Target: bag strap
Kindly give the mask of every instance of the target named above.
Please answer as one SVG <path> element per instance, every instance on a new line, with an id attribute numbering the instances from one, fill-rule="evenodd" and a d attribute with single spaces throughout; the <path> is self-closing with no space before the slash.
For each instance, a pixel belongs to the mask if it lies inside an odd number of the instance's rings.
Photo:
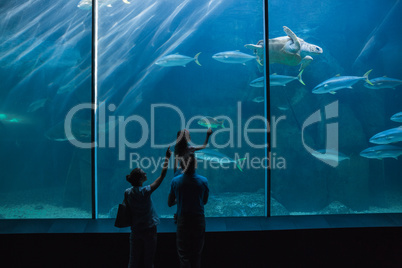
<path id="1" fill-rule="evenodd" d="M 129 207 L 128 198 L 126 190 L 124 193 L 124 200 L 123 201 L 126 206 Z"/>

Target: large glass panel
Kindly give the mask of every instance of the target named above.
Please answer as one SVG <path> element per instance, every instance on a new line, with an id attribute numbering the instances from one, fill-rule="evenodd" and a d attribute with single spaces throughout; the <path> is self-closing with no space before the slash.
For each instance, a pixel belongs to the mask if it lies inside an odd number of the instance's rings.
<path id="1" fill-rule="evenodd" d="M 68 117 L 68 112 L 78 104 L 91 102 L 91 11 L 80 9 L 74 1 L 23 1 L 1 0 L 0 5 L 0 143 L 1 148 L 0 155 L 1 168 L 0 185 L 0 218 L 80 218 L 91 217 L 91 160 L 90 149 L 81 149 L 70 143 L 74 141 L 85 142 L 91 138 L 90 109 L 80 110 Z"/>
<path id="2" fill-rule="evenodd" d="M 318 0 L 284 1 L 270 0 L 269 5 L 269 37 L 271 114 L 283 119 L 276 124 L 276 140 L 271 140 L 272 152 L 286 160 L 286 169 L 272 169 L 272 215 L 375 213 L 388 212 L 402 212 L 402 200 L 401 159 L 397 157 L 402 154 L 402 129 L 397 127 L 401 126 L 402 96 L 401 47 L 402 36 L 401 23 L 402 3 L 398 1 L 342 1 Z M 381 137 L 372 137 L 382 131 Z"/>
<path id="3" fill-rule="evenodd" d="M 263 76 L 263 45 L 257 43 L 263 39 L 263 0 L 229 1 L 172 0 L 168 1 L 115 1 L 111 6 L 100 2 L 99 11 L 98 65 L 99 145 L 97 152 L 98 167 L 99 217 L 115 217 L 116 205 L 122 201 L 124 189 L 131 187 L 125 178 L 134 167 L 141 167 L 147 174 L 148 180 L 144 185 L 151 183 L 159 176 L 163 157 L 167 147 L 175 144 L 177 131 L 186 128 L 191 132 L 191 146 L 201 146 L 205 140 L 208 124 L 202 123 L 202 118 L 208 116 L 216 120 L 212 125 L 213 131 L 208 148 L 197 152 L 198 164 L 198 173 L 209 179 L 210 199 L 206 207 L 206 216 L 249 216 L 264 215 L 265 157 L 264 83 L 257 81 L 250 86 L 250 82 Z M 167 199 L 173 174 L 172 160 L 166 179 L 153 195 L 153 200 L 160 217 L 172 217 L 176 208 L 168 208 Z"/>

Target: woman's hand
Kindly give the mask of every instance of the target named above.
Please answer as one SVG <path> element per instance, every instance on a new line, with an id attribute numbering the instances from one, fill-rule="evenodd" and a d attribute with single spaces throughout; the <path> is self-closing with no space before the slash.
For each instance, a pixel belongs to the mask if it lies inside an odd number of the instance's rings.
<path id="1" fill-rule="evenodd" d="M 166 158 L 169 159 L 170 158 L 172 153 L 170 149 L 170 145 L 167 149 L 166 154 Z"/>

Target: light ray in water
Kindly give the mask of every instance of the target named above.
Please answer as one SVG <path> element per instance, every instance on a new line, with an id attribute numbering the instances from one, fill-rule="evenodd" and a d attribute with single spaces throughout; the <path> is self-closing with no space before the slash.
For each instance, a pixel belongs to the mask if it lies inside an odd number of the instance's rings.
<path id="1" fill-rule="evenodd" d="M 79 51 L 86 40 L 90 49 L 91 32 L 86 30 L 84 23 L 90 23 L 87 14 L 83 14 L 74 3 L 68 4 L 57 2 L 28 1 L 11 3 L 9 0 L 8 6 L 0 11 L 0 40 L 0 62 L 5 70 L 9 70 L 10 75 L 4 82 L 7 88 L 2 101 L 3 108 L 9 111 L 17 111 L 22 107 L 16 104 L 22 99 L 29 99 L 34 100 L 44 96 L 55 96 L 58 85 L 67 89 L 73 89 L 88 82 L 90 77 L 90 51 Z M 63 102 L 71 101 L 69 95 Z M 55 109 L 62 109 L 58 102 Z"/>
<path id="2" fill-rule="evenodd" d="M 98 41 L 100 54 L 99 55 L 99 60 L 102 64 L 99 65 L 99 84 L 100 84 L 116 71 L 124 61 L 119 61 L 119 64 L 116 64 L 116 59 L 127 59 L 128 55 L 135 45 L 135 41 L 144 29 L 147 24 L 152 20 L 156 11 L 157 4 L 156 2 L 127 21 L 120 20 L 113 25 L 113 27 L 104 34 L 102 31 L 102 26 L 100 26 L 99 35 L 100 37 Z M 122 42 L 122 40 L 129 40 L 129 42 Z M 133 12 L 129 13 L 133 15 Z"/>
<path id="3" fill-rule="evenodd" d="M 175 19 L 185 10 L 190 8 L 194 1 L 188 1 L 167 4 L 158 2 L 150 3 L 136 3 L 132 11 L 128 12 L 130 16 L 122 14 L 113 24 L 111 28 L 106 28 L 108 24 L 101 25 L 99 30 L 100 58 L 99 75 L 100 89 L 102 99 L 112 99 L 120 94 L 120 104 L 116 103 L 118 107 L 116 113 L 127 115 L 133 110 L 132 104 L 134 99 L 146 89 L 151 91 L 153 87 L 166 72 L 154 65 L 155 61 L 162 56 L 174 52 L 180 45 L 185 44 L 188 39 L 214 12 L 218 12 L 223 2 L 219 1 L 210 1 L 197 7 L 197 9 L 192 9 L 186 18 L 181 20 L 176 29 L 170 29 Z M 122 68 L 130 68 L 132 76 L 121 77 L 120 83 L 128 85 L 125 92 L 112 91 L 113 83 L 108 79 L 124 69 Z M 173 6 L 170 12 L 165 12 L 167 5 Z M 131 64 L 135 55 L 135 64 Z M 117 12 L 113 15 L 118 16 Z M 118 61 L 115 59 L 123 59 Z"/>
<path id="4" fill-rule="evenodd" d="M 185 6 L 187 6 L 190 1 L 191 0 L 186 0 L 188 1 L 184 1 L 179 5 L 176 8 L 165 20 L 158 28 L 151 41 L 150 41 L 152 45 L 154 45 L 156 40 L 159 40 L 161 34 L 170 32 L 170 30 L 168 28 L 170 27 L 173 20 L 182 10 Z"/>
<path id="5" fill-rule="evenodd" d="M 33 15 L 31 20 L 26 24 L 21 24 L 21 23 L 17 26 L 24 25 L 18 32 L 14 32 L 11 37 L 9 41 L 23 39 L 23 35 L 28 32 L 30 37 L 32 34 L 31 28 L 33 28 L 37 27 L 41 20 L 44 20 L 47 16 L 52 14 L 58 7 L 59 6 L 55 5 L 44 11 L 41 9 L 36 9 L 36 14 Z M 20 14 L 15 14 L 15 16 L 20 16 Z M 33 32 L 35 37 L 36 32 L 34 31 Z"/>
<path id="6" fill-rule="evenodd" d="M 7 13 L 4 17 L 4 21 L 9 21 L 15 16 L 19 16 L 22 11 L 26 9 L 32 4 L 31 1 L 27 1 L 24 3 L 23 1 L 22 4 L 11 9 L 7 9 Z M 19 3 L 21 3 L 20 1 Z"/>

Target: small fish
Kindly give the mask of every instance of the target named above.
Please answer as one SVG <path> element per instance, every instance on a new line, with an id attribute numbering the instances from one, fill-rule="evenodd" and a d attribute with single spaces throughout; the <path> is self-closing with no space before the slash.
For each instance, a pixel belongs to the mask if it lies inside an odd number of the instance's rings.
<path id="1" fill-rule="evenodd" d="M 368 78 L 368 76 L 372 70 L 370 70 L 364 74 L 363 77 L 353 76 L 336 76 L 325 81 L 316 86 L 312 91 L 312 93 L 318 94 L 322 94 L 327 93 L 335 94 L 335 91 L 345 88 L 349 88 L 351 89 L 353 88 L 351 87 L 359 81 L 364 80 L 368 83 L 371 84 L 371 83 Z"/>
<path id="2" fill-rule="evenodd" d="M 43 98 L 45 99 L 40 99 L 31 103 L 26 111 L 30 113 L 35 111 L 45 106 L 45 105 L 48 101 L 48 98 Z"/>
<path id="3" fill-rule="evenodd" d="M 202 66 L 201 65 L 198 60 L 198 58 L 201 52 L 200 52 L 196 54 L 194 58 L 178 54 L 175 54 L 164 56 L 157 60 L 155 63 L 157 65 L 165 67 L 180 66 L 181 66 L 185 67 L 186 65 L 187 64 L 193 61 L 200 66 Z"/>
<path id="4" fill-rule="evenodd" d="M 92 0 L 82 0 L 78 3 L 77 7 L 83 10 L 90 10 L 92 7 Z"/>
<path id="5" fill-rule="evenodd" d="M 400 127 L 394 128 L 387 130 L 384 131 L 377 134 L 372 137 L 371 137 L 369 141 L 372 143 L 379 144 L 387 144 L 402 141 L 402 126 Z"/>
<path id="6" fill-rule="evenodd" d="M 397 146 L 389 145 L 380 145 L 378 146 L 370 147 L 360 152 L 360 156 L 368 158 L 380 159 L 387 158 L 392 158 L 397 159 L 402 153 L 402 148 Z"/>
<path id="7" fill-rule="evenodd" d="M 302 80 L 302 74 L 304 70 L 302 70 L 298 75 L 297 77 L 283 75 L 279 75 L 275 74 L 270 75 L 270 86 L 285 86 L 290 82 L 295 80 L 299 80 L 300 83 L 304 85 L 305 85 L 303 81 Z"/>
<path id="8" fill-rule="evenodd" d="M 290 108 L 287 106 L 278 106 L 277 108 L 282 111 L 286 111 Z"/>
<path id="9" fill-rule="evenodd" d="M 314 155 L 315 157 L 325 161 L 332 161 L 337 163 L 345 160 L 349 160 L 351 158 L 347 156 L 346 155 L 335 150 L 329 149 L 319 149 L 321 150 L 313 151 L 312 153 L 313 157 Z"/>
<path id="10" fill-rule="evenodd" d="M 11 124 L 20 123 L 26 123 L 27 121 L 28 120 L 24 119 L 17 115 L 9 114 L 0 114 L 0 121 L 4 124 L 13 123 Z"/>
<path id="11" fill-rule="evenodd" d="M 71 82 L 67 84 L 62 86 L 57 90 L 56 94 L 61 94 L 73 91 L 76 87 L 74 83 L 72 82 Z"/>
<path id="12" fill-rule="evenodd" d="M 395 122 L 402 122 L 402 112 L 401 112 L 394 114 L 390 119 Z"/>
<path id="13" fill-rule="evenodd" d="M 224 128 L 224 120 L 219 121 L 214 118 L 206 116 L 206 117 L 201 118 L 197 123 L 202 126 L 210 128 L 217 128 L 219 127 Z"/>
<path id="14" fill-rule="evenodd" d="M 251 81 L 249 85 L 253 87 L 264 87 L 265 77 L 262 77 L 255 79 L 252 81 Z"/>
<path id="15" fill-rule="evenodd" d="M 388 88 L 395 89 L 395 87 L 402 85 L 402 80 L 395 79 L 393 78 L 383 77 L 380 77 L 372 79 L 369 81 L 373 84 L 370 84 L 366 82 L 364 85 L 366 87 L 372 89 L 381 89 Z"/>
<path id="16" fill-rule="evenodd" d="M 64 120 L 58 123 L 52 127 L 45 133 L 45 137 L 50 140 L 57 141 L 63 141 L 80 139 L 89 139 L 91 136 L 91 120 L 87 120 L 72 118 L 71 125 L 69 131 L 66 131 L 65 124 Z"/>
<path id="17" fill-rule="evenodd" d="M 253 102 L 260 103 L 265 101 L 265 98 L 263 96 L 260 96 L 256 97 L 252 100 Z"/>
<path id="18" fill-rule="evenodd" d="M 90 10 L 92 7 L 92 0 L 82 0 L 78 3 L 77 7 L 83 10 Z M 117 1 L 115 0 L 98 0 L 98 4 L 99 6 L 103 6 L 112 7 L 112 4 L 115 4 L 113 3 Z M 132 3 L 127 0 L 121 0 L 126 4 L 129 4 Z"/>
<path id="19" fill-rule="evenodd" d="M 212 58 L 216 60 L 224 63 L 228 63 L 237 64 L 237 63 L 244 64 L 249 61 L 252 60 L 256 59 L 256 56 L 254 56 L 244 53 L 237 51 L 225 51 L 227 52 L 222 52 L 214 54 L 212 57 Z"/>
<path id="20" fill-rule="evenodd" d="M 201 159 L 207 161 L 216 162 L 222 165 L 222 164 L 235 163 L 237 167 L 241 172 L 243 170 L 242 169 L 239 163 L 247 158 L 242 158 L 235 160 L 220 152 L 216 150 L 208 149 L 204 149 L 199 151 L 195 152 L 195 156 L 197 159 Z"/>

